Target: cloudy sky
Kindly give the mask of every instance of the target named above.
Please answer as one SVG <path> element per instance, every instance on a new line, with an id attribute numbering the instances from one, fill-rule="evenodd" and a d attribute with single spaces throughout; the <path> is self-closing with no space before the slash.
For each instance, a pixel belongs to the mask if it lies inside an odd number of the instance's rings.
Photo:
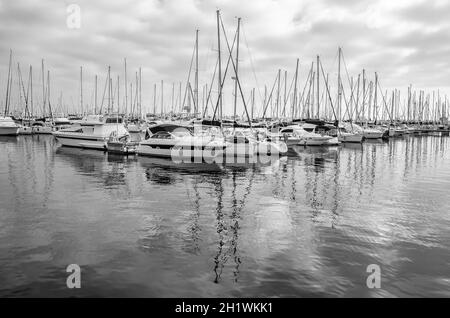
<path id="1" fill-rule="evenodd" d="M 3 108 L 8 66 L 9 50 L 12 49 L 15 66 L 20 63 L 23 75 L 27 77 L 29 65 L 33 65 L 35 100 L 42 98 L 41 61 L 42 57 L 51 74 L 51 97 L 55 105 L 62 91 L 64 104 L 79 105 L 79 67 L 83 66 L 84 103 L 93 105 L 94 74 L 99 76 L 99 100 L 102 96 L 108 64 L 111 66 L 114 82 L 120 76 L 121 95 L 123 95 L 123 59 L 127 58 L 129 83 L 138 69 L 142 66 L 142 91 L 144 107 L 153 108 L 153 84 L 158 83 L 158 100 L 160 100 L 160 81 L 164 80 L 164 105 L 171 106 L 172 83 L 186 82 L 195 39 L 195 30 L 199 28 L 199 62 L 200 84 L 210 83 L 217 56 L 216 10 L 220 8 L 230 42 L 233 38 L 238 16 L 242 18 L 240 49 L 240 77 L 247 99 L 251 87 L 257 87 L 256 103 L 260 102 L 266 84 L 270 89 L 279 69 L 288 71 L 288 85 L 294 73 L 296 58 L 300 59 L 300 87 L 305 79 L 312 62 L 318 53 L 333 81 L 337 71 L 337 48 L 342 46 L 349 73 L 355 77 L 364 68 L 370 78 L 377 70 L 383 88 L 397 87 L 405 90 L 410 83 L 417 89 L 446 91 L 450 74 L 450 1 L 393 0 L 245 0 L 134 0 L 112 1 L 0 0 L 0 58 L 0 95 Z M 74 2 L 81 8 L 81 28 L 69 28 L 67 22 L 69 17 L 68 6 Z M 225 91 L 225 110 L 232 111 L 232 91 L 229 86 Z"/>

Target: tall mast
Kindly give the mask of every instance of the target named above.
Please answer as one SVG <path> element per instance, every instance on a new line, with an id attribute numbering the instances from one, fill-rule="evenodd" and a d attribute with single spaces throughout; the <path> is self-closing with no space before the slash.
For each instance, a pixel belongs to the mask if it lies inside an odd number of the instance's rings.
<path id="1" fill-rule="evenodd" d="M 284 90 L 283 107 L 283 117 L 287 116 L 286 115 L 286 111 L 287 95 L 287 70 L 285 70 L 284 83 Z"/>
<path id="2" fill-rule="evenodd" d="M 377 119 L 376 117 L 377 113 L 377 107 L 378 109 L 377 103 L 377 99 L 378 83 L 378 76 L 376 71 L 375 74 L 375 83 L 374 100 L 374 118 L 375 122 Z"/>
<path id="3" fill-rule="evenodd" d="M 279 69 L 278 71 L 278 75 L 277 92 L 276 109 L 276 116 L 278 119 L 279 113 L 279 107 L 280 91 L 280 83 L 281 69 Z"/>
<path id="4" fill-rule="evenodd" d="M 133 115 L 133 107 L 132 109 L 133 105 L 133 84 L 131 80 L 130 85 L 130 115 L 132 119 Z"/>
<path id="5" fill-rule="evenodd" d="M 83 111 L 83 81 L 82 70 L 82 66 L 80 66 L 80 108 L 83 114 L 84 109 Z"/>
<path id="6" fill-rule="evenodd" d="M 196 53 L 196 57 L 195 76 L 195 106 L 194 113 L 197 113 L 198 111 L 198 105 L 199 100 L 198 95 L 198 35 L 199 31 L 197 28 L 196 33 L 196 47 L 195 51 Z"/>
<path id="7" fill-rule="evenodd" d="M 139 116 L 141 119 L 142 115 L 142 90 L 141 92 L 142 86 L 142 70 L 140 66 L 139 69 Z"/>
<path id="8" fill-rule="evenodd" d="M 32 67 L 30 64 L 30 104 L 31 116 L 33 113 L 33 80 L 32 71 Z"/>
<path id="9" fill-rule="evenodd" d="M 42 70 L 42 82 L 43 88 L 42 86 L 43 94 L 43 107 L 42 105 L 43 112 L 42 116 L 45 117 L 45 110 L 46 100 L 45 87 L 45 83 L 44 66 L 44 61 L 42 58 L 41 62 Z"/>
<path id="10" fill-rule="evenodd" d="M 219 24 L 220 12 L 219 10 L 216 11 L 217 17 L 217 24 L 218 44 L 218 84 L 219 104 L 219 111 L 220 121 L 222 118 L 222 80 L 221 61 L 221 51 L 220 42 L 221 44 L 220 37 L 220 28 Z"/>
<path id="11" fill-rule="evenodd" d="M 125 114 L 127 113 L 128 107 L 128 102 L 127 85 L 127 62 L 125 57 L 124 59 L 124 78 L 125 96 Z"/>
<path id="12" fill-rule="evenodd" d="M 175 84 L 173 81 L 172 90 L 172 100 L 171 111 L 173 117 L 174 109 L 174 98 L 175 88 Z"/>
<path id="13" fill-rule="evenodd" d="M 338 58 L 338 102 L 337 100 L 338 106 L 337 104 L 338 119 L 336 120 L 340 121 L 341 117 L 341 77 L 340 73 L 341 69 L 341 49 L 339 46 L 338 53 L 339 57 Z"/>
<path id="14" fill-rule="evenodd" d="M 97 75 L 95 75 L 95 83 L 94 87 L 95 85 L 94 96 L 94 115 L 96 114 L 97 108 Z"/>
<path id="15" fill-rule="evenodd" d="M 255 96 L 255 88 L 253 88 L 252 91 L 252 101 L 251 116 L 252 122 L 254 118 L 254 112 Z"/>
<path id="16" fill-rule="evenodd" d="M 294 118 L 296 105 L 297 103 L 297 88 L 298 70 L 299 60 L 297 57 L 296 66 L 295 76 L 294 85 L 294 95 L 292 108 L 292 112 L 291 117 L 292 115 L 292 121 Z"/>
<path id="17" fill-rule="evenodd" d="M 47 74 L 47 97 L 49 108 L 49 114 L 51 119 L 53 120 L 53 115 L 51 107 L 50 96 L 51 96 L 50 89 L 50 73 L 48 69 Z"/>
<path id="18" fill-rule="evenodd" d="M 9 107 L 10 85 L 11 70 L 12 56 L 12 50 L 10 50 L 9 68 L 8 73 L 7 85 L 6 98 L 5 104 L 4 115 L 6 117 L 8 115 Z"/>
<path id="19" fill-rule="evenodd" d="M 319 73 L 319 55 L 317 55 L 317 73 L 316 77 L 317 77 L 316 97 L 317 101 L 317 117 L 319 120 L 320 115 L 320 111 L 319 90 L 319 78 L 320 80 Z"/>
<path id="20" fill-rule="evenodd" d="M 362 96 L 362 120 L 364 120 L 365 114 L 365 109 L 366 91 L 366 82 L 365 73 L 365 69 L 363 69 L 362 74 L 363 89 Z"/>
<path id="21" fill-rule="evenodd" d="M 157 85 L 155 82 L 154 87 L 154 105 L 153 114 L 156 115 L 156 95 Z"/>
<path id="22" fill-rule="evenodd" d="M 182 84 L 180 81 L 179 86 L 179 98 L 178 96 L 179 108 L 180 112 L 182 112 L 182 103 L 181 99 L 182 91 Z"/>
<path id="23" fill-rule="evenodd" d="M 108 114 L 110 113 L 111 101 L 111 84 L 110 79 L 111 81 L 110 76 L 110 66 L 108 66 L 108 74 L 107 78 L 108 84 L 107 82 L 108 86 Z"/>
<path id="24" fill-rule="evenodd" d="M 117 75 L 117 115 L 119 115 L 120 109 L 120 96 L 119 98 L 120 94 L 119 94 L 120 92 L 120 87 L 119 83 L 120 83 L 119 79 L 119 75 Z"/>
<path id="25" fill-rule="evenodd" d="M 241 19 L 239 16 L 238 20 L 237 31 L 237 47 L 235 61 L 236 61 L 235 65 L 236 71 L 235 78 L 234 97 L 234 107 L 233 120 L 236 120 L 237 104 L 237 97 L 238 91 L 237 93 L 238 77 L 238 71 L 239 51 L 239 45 L 240 27 L 240 23 Z"/>
<path id="26" fill-rule="evenodd" d="M 408 86 L 408 95 L 407 112 L 407 120 L 409 123 L 410 119 L 410 115 L 411 101 L 411 86 L 412 85 Z M 433 91 L 433 95 L 434 97 L 434 93 Z"/>
<path id="27" fill-rule="evenodd" d="M 164 89 L 163 84 L 163 80 L 161 80 L 161 117 L 163 114 L 163 97 L 164 93 L 163 95 Z"/>

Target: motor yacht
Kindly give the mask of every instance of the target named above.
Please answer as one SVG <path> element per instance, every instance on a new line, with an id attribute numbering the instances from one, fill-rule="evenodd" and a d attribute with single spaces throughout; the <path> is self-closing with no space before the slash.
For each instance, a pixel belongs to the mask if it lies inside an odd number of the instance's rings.
<path id="1" fill-rule="evenodd" d="M 10 117 L 0 117 L 0 135 L 18 135 L 20 126 L 16 124 L 12 118 Z"/>
<path id="2" fill-rule="evenodd" d="M 169 123 L 163 123 L 148 128 L 146 133 L 145 140 L 141 141 L 137 148 L 137 153 L 141 155 L 170 158 L 175 161 L 195 160 L 211 162 L 217 158 L 222 157 L 227 144 L 222 138 L 217 138 L 210 135 L 198 136 L 192 134 L 188 126 Z"/>
<path id="3" fill-rule="evenodd" d="M 54 131 L 53 134 L 58 141 L 64 146 L 96 149 L 107 150 L 107 142 L 112 133 L 115 132 L 117 138 L 120 138 L 129 134 L 124 125 L 121 117 L 97 115 L 88 115 L 87 117 L 70 127 L 71 128 L 62 129 L 58 131 Z"/>

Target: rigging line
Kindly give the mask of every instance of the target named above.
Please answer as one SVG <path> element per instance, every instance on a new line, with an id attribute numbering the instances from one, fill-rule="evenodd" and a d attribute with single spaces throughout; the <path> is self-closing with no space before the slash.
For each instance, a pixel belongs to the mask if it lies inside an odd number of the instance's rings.
<path id="1" fill-rule="evenodd" d="M 294 75 L 291 82 L 290 87 L 287 94 L 286 95 L 286 99 L 284 101 L 283 109 L 282 113 L 285 113 L 286 106 L 289 99 L 289 98 L 292 88 L 295 78 L 295 73 Z"/>
<path id="2" fill-rule="evenodd" d="M 391 116 L 390 112 L 386 103 L 385 96 L 381 88 L 380 82 L 378 78 L 378 80 L 377 83 L 380 90 L 381 94 L 383 98 L 384 105 L 388 115 L 392 123 L 393 120 Z"/>
<path id="3" fill-rule="evenodd" d="M 225 81 L 227 72 L 229 67 L 230 61 L 231 60 L 232 62 L 232 54 L 229 54 L 228 58 L 227 63 L 223 77 L 224 78 L 219 80 L 221 80 L 220 87 L 221 87 L 218 97 L 214 111 L 212 120 L 214 120 L 218 109 L 220 98 L 223 92 L 223 88 Z M 234 43 L 235 45 L 237 35 L 237 31 L 236 30 L 235 34 L 231 49 L 231 52 L 233 52 L 234 48 Z"/>
<path id="4" fill-rule="evenodd" d="M 307 86 L 310 80 L 310 78 L 312 74 L 311 69 L 308 73 L 307 80 L 306 78 L 305 84 L 300 96 L 299 97 L 299 106 L 303 104 L 302 108 L 302 112 L 301 116 L 303 116 L 304 106 L 304 102 L 306 86 Z M 298 113 L 300 114 L 300 109 L 298 109 Z"/>
<path id="5" fill-rule="evenodd" d="M 266 105 L 264 106 L 262 118 L 264 119 L 265 117 L 266 112 L 272 97 L 273 91 L 275 87 L 275 85 L 277 82 L 278 74 L 277 74 L 274 81 L 271 91 L 266 101 Z"/>
<path id="6" fill-rule="evenodd" d="M 331 95 L 329 90 L 328 81 L 326 77 L 325 76 L 324 69 L 323 71 L 323 66 L 321 61 L 319 61 L 320 65 L 320 66 L 324 80 L 326 85 L 325 84 L 328 93 L 330 104 L 331 107 L 333 111 L 334 116 L 336 121 L 338 121 L 338 119 L 335 110 L 333 106 L 333 102 L 331 98 Z"/>
<path id="7" fill-rule="evenodd" d="M 211 81 L 211 83 L 209 89 L 208 95 L 206 101 L 205 109 L 204 110 L 203 115 L 202 117 L 204 118 L 207 112 L 208 106 L 210 99 L 211 94 L 213 85 L 214 85 L 216 72 L 219 60 L 217 59 L 216 58 L 216 62 L 213 74 Z"/>
<path id="8" fill-rule="evenodd" d="M 242 21 L 241 22 L 241 26 L 244 40 L 249 56 L 251 67 L 255 80 L 257 87 L 258 93 L 260 97 L 260 101 L 262 102 L 263 101 L 262 94 L 260 88 L 260 87 L 256 74 L 255 67 L 254 69 L 253 57 L 250 51 L 250 50 L 245 32 Z"/>
<path id="9" fill-rule="evenodd" d="M 235 74 L 242 100 L 250 127 L 250 129 L 252 129 L 252 125 L 251 121 L 247 108 L 245 101 L 245 98 L 242 89 L 238 74 L 237 73 L 236 66 L 232 58 L 231 60 L 233 68 Z M 219 15 L 221 23 L 228 50 L 231 57 L 233 51 L 230 48 L 230 47 L 225 30 L 222 18 Z"/>
<path id="10" fill-rule="evenodd" d="M 349 73 L 348 70 L 347 65 L 345 59 L 345 57 L 341 49 L 341 53 L 344 66 L 346 72 L 347 78 L 349 85 L 350 86 L 351 86 Z M 353 96 L 353 100 L 355 97 L 356 96 Z M 356 100 L 354 100 L 355 102 L 356 104 Z"/>
<path id="11" fill-rule="evenodd" d="M 102 112 L 102 110 L 104 102 L 106 91 L 107 86 L 108 82 L 108 74 L 106 77 L 104 90 L 103 92 L 102 101 L 100 106 L 99 113 L 100 115 Z"/>
<path id="12" fill-rule="evenodd" d="M 194 57 L 195 56 L 196 44 L 194 44 L 193 52 L 192 55 L 189 69 L 187 81 L 186 79 L 186 87 L 184 95 L 183 102 L 181 105 L 182 109 L 181 108 L 181 112 L 185 104 L 187 93 L 188 87 L 187 83 L 189 82 L 192 68 Z"/>

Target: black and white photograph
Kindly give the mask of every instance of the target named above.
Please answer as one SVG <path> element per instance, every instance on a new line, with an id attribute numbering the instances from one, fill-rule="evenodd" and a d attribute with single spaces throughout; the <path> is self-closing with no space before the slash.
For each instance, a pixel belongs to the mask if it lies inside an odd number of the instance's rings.
<path id="1" fill-rule="evenodd" d="M 116 1 L 96 0 L 0 0 L 0 298 L 53 298 L 124 298 L 173 299 L 163 309 L 168 313 L 277 313 L 276 299 L 327 298 L 450 298 L 450 0 L 120 0 Z"/>

